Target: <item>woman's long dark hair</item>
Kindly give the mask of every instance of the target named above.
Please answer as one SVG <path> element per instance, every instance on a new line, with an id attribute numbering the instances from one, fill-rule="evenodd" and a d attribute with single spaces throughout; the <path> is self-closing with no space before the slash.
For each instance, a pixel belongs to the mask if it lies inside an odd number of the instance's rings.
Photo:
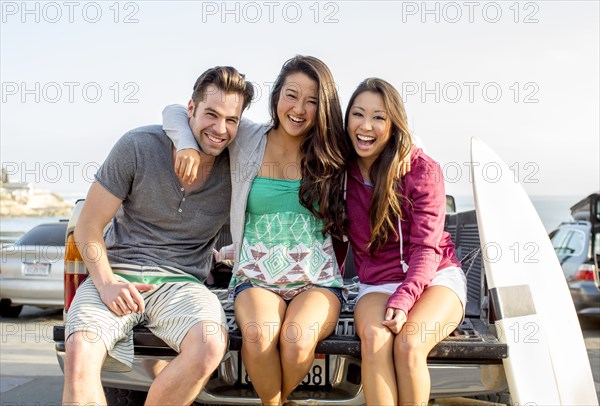
<path id="1" fill-rule="evenodd" d="M 390 84 L 382 79 L 374 78 L 369 78 L 362 81 L 351 96 L 345 116 L 345 130 L 346 138 L 350 137 L 348 130 L 348 120 L 351 109 L 357 96 L 364 92 L 372 92 L 378 94 L 382 97 L 388 118 L 391 122 L 390 131 L 390 137 L 385 147 L 370 168 L 369 176 L 374 187 L 373 197 L 369 211 L 371 231 L 371 237 L 368 246 L 372 254 L 382 247 L 388 240 L 392 234 L 396 235 L 396 219 L 402 219 L 400 201 L 407 198 L 398 190 L 398 183 L 400 178 L 410 171 L 410 158 L 412 150 L 412 138 L 409 132 L 407 118 L 402 99 L 398 91 Z M 352 159 L 356 159 L 357 155 L 352 147 L 351 155 Z"/>
<path id="2" fill-rule="evenodd" d="M 337 89 L 329 68 L 320 60 L 314 57 L 298 55 L 284 63 L 271 92 L 270 109 L 274 129 L 278 128 L 280 124 L 277 114 L 277 105 L 281 96 L 281 91 L 288 76 L 295 73 L 303 73 L 316 82 L 318 87 L 316 121 L 314 126 L 305 137 L 300 146 L 302 176 L 299 193 L 300 203 L 318 218 L 324 221 L 323 234 L 328 233 L 341 238 L 341 226 L 344 222 L 344 202 L 339 199 L 331 200 L 330 196 L 341 195 L 343 186 L 341 180 L 345 159 L 344 153 L 340 145 L 344 138 L 344 134 L 341 109 Z"/>

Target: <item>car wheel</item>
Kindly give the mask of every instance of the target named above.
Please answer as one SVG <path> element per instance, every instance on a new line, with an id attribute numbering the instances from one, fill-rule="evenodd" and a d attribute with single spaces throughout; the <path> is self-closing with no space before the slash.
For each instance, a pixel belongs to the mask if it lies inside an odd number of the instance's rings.
<path id="1" fill-rule="evenodd" d="M 108 387 L 104 387 L 104 391 L 107 403 L 110 406 L 135 406 L 144 404 L 148 393 L 145 392 L 123 389 Z"/>
<path id="2" fill-rule="evenodd" d="M 10 299 L 1 299 L 0 302 L 0 315 L 1 317 L 10 318 L 17 318 L 21 312 L 23 307 L 22 305 L 12 306 L 11 303 Z"/>

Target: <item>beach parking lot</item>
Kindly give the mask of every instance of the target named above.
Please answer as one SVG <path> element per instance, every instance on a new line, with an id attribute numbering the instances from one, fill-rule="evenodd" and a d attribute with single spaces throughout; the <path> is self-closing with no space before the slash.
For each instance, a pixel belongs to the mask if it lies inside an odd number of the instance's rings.
<path id="1" fill-rule="evenodd" d="M 34 307 L 26 306 L 18 319 L 10 319 L 0 318 L 1 343 L 0 348 L 0 406 L 48 406 L 61 404 L 63 377 L 55 356 L 52 338 L 52 326 L 62 323 L 62 310 L 42 310 Z M 594 375 L 595 388 L 600 400 L 600 326 L 596 320 L 583 320 L 582 325 L 585 341 Z M 436 400 L 435 405 L 464 405 L 473 403 L 463 399 Z"/>

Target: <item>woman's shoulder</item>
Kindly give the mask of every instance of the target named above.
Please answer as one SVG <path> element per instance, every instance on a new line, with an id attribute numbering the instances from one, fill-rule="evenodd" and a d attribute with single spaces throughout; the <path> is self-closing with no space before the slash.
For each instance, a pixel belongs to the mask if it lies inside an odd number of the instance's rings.
<path id="1" fill-rule="evenodd" d="M 264 123 L 257 123 L 247 118 L 242 118 L 239 125 L 236 137 L 234 141 L 238 144 L 243 147 L 249 145 L 256 145 L 269 130 L 272 127 L 268 124 Z"/>
<path id="2" fill-rule="evenodd" d="M 418 191 L 431 190 L 431 188 L 443 187 L 443 175 L 442 170 L 438 162 L 428 155 L 420 148 L 415 147 L 412 152 L 411 159 L 411 166 L 410 170 L 399 182 L 399 188 L 406 193 L 410 194 Z"/>
<path id="3" fill-rule="evenodd" d="M 408 175 L 420 175 L 426 172 L 430 172 L 433 170 L 437 172 L 439 170 L 440 166 L 438 162 L 424 152 L 421 148 L 417 147 L 413 147 L 411 155 L 411 170 Z"/>
<path id="4" fill-rule="evenodd" d="M 238 136 L 246 137 L 251 136 L 258 134 L 265 134 L 271 127 L 271 125 L 267 123 L 258 123 L 248 118 L 243 117 L 240 122 L 238 129 Z"/>

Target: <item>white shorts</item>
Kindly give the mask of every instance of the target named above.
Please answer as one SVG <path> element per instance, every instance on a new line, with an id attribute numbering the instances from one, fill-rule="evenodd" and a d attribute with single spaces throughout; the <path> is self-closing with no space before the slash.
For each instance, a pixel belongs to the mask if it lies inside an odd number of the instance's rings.
<path id="1" fill-rule="evenodd" d="M 461 268 L 454 266 L 438 270 L 429 286 L 445 286 L 452 290 L 459 298 L 463 307 L 463 315 L 466 307 L 467 297 L 467 284 L 466 277 Z M 389 295 L 393 294 L 402 283 L 390 283 L 379 285 L 359 284 L 359 292 L 356 301 L 360 300 L 360 298 L 369 293 L 379 292 L 389 294 Z"/>

